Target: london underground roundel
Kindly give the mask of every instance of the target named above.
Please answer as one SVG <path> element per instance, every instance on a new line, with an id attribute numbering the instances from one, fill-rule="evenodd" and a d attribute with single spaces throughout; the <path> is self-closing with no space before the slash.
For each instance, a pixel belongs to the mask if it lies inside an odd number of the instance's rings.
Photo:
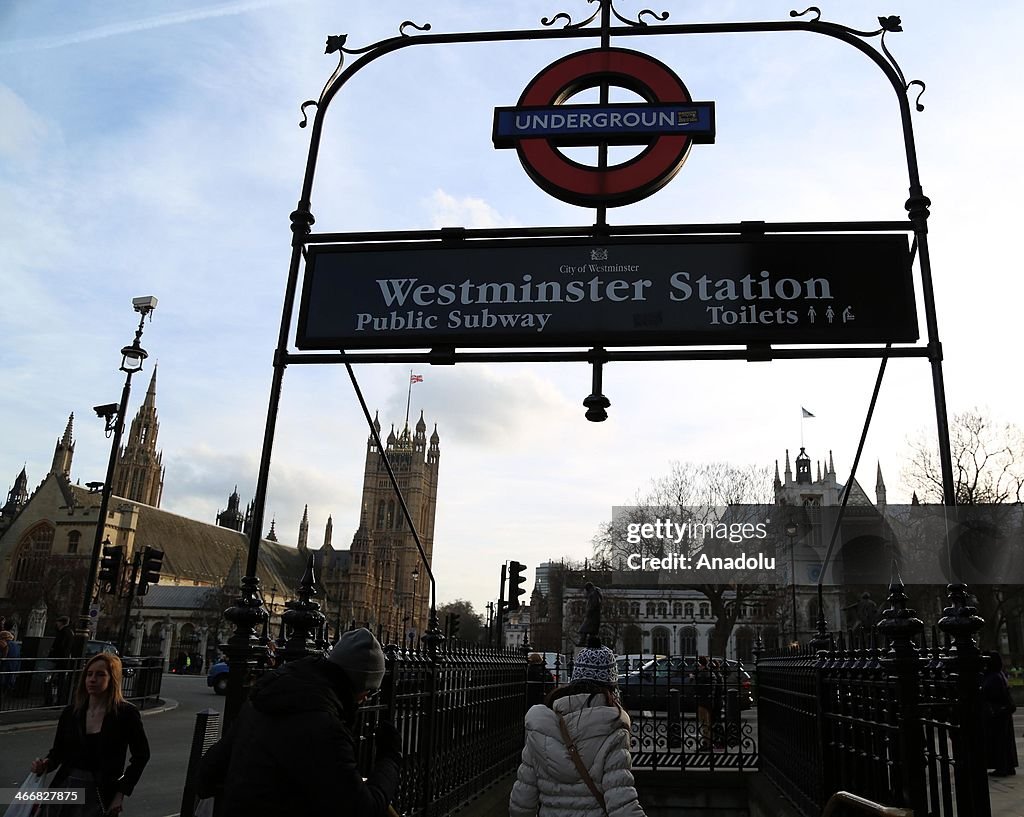
<path id="1" fill-rule="evenodd" d="M 577 52 L 548 65 L 529 83 L 516 106 L 495 109 L 493 140 L 496 148 L 515 148 L 527 173 L 544 191 L 566 202 L 589 207 L 626 205 L 651 195 L 672 179 L 685 161 L 693 142 L 714 142 L 714 102 L 694 102 L 680 78 L 664 64 L 643 53 L 625 49 L 601 48 Z M 638 155 L 618 165 L 588 166 L 567 157 L 558 148 L 579 145 L 646 145 Z M 628 103 L 573 105 L 565 103 L 578 92 L 601 86 L 617 86 L 636 93 L 644 102 Z"/>

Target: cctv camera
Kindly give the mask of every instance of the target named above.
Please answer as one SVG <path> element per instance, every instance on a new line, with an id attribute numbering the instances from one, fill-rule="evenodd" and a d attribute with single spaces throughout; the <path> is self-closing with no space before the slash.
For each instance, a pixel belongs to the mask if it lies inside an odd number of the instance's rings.
<path id="1" fill-rule="evenodd" d="M 111 418 L 118 410 L 118 404 L 114 403 L 109 404 L 105 404 L 92 407 L 99 418 Z"/>
<path id="2" fill-rule="evenodd" d="M 134 310 L 145 315 L 149 313 L 155 309 L 157 305 L 157 298 L 154 296 L 143 296 L 134 298 L 132 302 Z"/>

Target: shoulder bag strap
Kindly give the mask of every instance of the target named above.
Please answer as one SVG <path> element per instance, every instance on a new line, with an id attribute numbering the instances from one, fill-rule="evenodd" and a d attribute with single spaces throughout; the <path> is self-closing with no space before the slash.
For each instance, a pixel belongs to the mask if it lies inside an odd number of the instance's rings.
<path id="1" fill-rule="evenodd" d="M 569 733 L 567 726 L 563 717 L 559 715 L 559 726 L 563 740 L 569 755 L 581 777 L 600 805 L 604 814 L 608 814 L 604 796 L 595 784 L 580 756 L 577 748 Z"/>

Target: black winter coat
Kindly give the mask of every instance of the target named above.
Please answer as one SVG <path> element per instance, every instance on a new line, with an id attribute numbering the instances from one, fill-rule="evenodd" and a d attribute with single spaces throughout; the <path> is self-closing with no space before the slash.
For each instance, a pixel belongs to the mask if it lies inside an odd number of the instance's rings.
<path id="1" fill-rule="evenodd" d="M 398 788 L 400 754 L 378 751 L 373 771 L 364 783 L 356 762 L 356 742 L 351 728 L 356 707 L 341 670 L 318 656 L 288 663 L 261 678 L 227 734 L 207 751 L 200 766 L 197 789 L 200 798 L 218 793 L 218 813 L 228 817 L 280 817 L 284 815 L 316 815 L 320 817 L 383 817 Z"/>
<path id="2" fill-rule="evenodd" d="M 118 791 L 130 797 L 150 757 L 150 749 L 142 724 L 140 713 L 132 704 L 124 702 L 105 716 L 101 729 L 98 755 L 91 770 L 95 775 L 104 806 L 108 805 Z M 58 770 L 50 786 L 58 789 L 70 770 L 62 765 L 80 752 L 85 740 L 86 708 L 77 711 L 70 704 L 62 711 L 58 724 L 53 746 L 47 756 L 50 770 Z M 132 756 L 126 770 L 125 765 L 129 748 Z"/>

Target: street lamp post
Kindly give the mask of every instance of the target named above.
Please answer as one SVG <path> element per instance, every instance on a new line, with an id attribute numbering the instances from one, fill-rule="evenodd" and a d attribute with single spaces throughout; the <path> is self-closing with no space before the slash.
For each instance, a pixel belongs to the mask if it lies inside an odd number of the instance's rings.
<path id="1" fill-rule="evenodd" d="M 413 567 L 411 574 L 413 581 L 413 597 L 412 618 L 411 627 L 415 632 L 417 627 L 416 620 L 416 615 L 418 607 L 418 580 L 420 575 L 418 565 Z"/>
<path id="2" fill-rule="evenodd" d="M 797 628 L 797 613 L 796 590 L 795 562 L 794 558 L 795 544 L 795 539 L 798 532 L 798 527 L 796 523 L 791 521 L 786 525 L 785 532 L 789 539 L 790 549 L 790 576 L 792 608 L 792 643 L 798 643 Z"/>
<path id="3" fill-rule="evenodd" d="M 113 480 L 130 392 L 132 376 L 141 370 L 148 353 L 141 347 L 140 342 L 146 317 L 151 315 L 157 304 L 157 297 L 145 296 L 133 299 L 133 309 L 140 314 L 139 324 L 132 343 L 122 348 L 122 361 L 120 369 L 126 376 L 119 404 L 107 404 L 94 407 L 97 415 L 105 420 L 105 429 L 112 439 L 105 480 L 103 485 L 93 545 L 73 653 L 77 657 L 83 657 L 91 628 L 91 608 L 98 570 Z"/>

